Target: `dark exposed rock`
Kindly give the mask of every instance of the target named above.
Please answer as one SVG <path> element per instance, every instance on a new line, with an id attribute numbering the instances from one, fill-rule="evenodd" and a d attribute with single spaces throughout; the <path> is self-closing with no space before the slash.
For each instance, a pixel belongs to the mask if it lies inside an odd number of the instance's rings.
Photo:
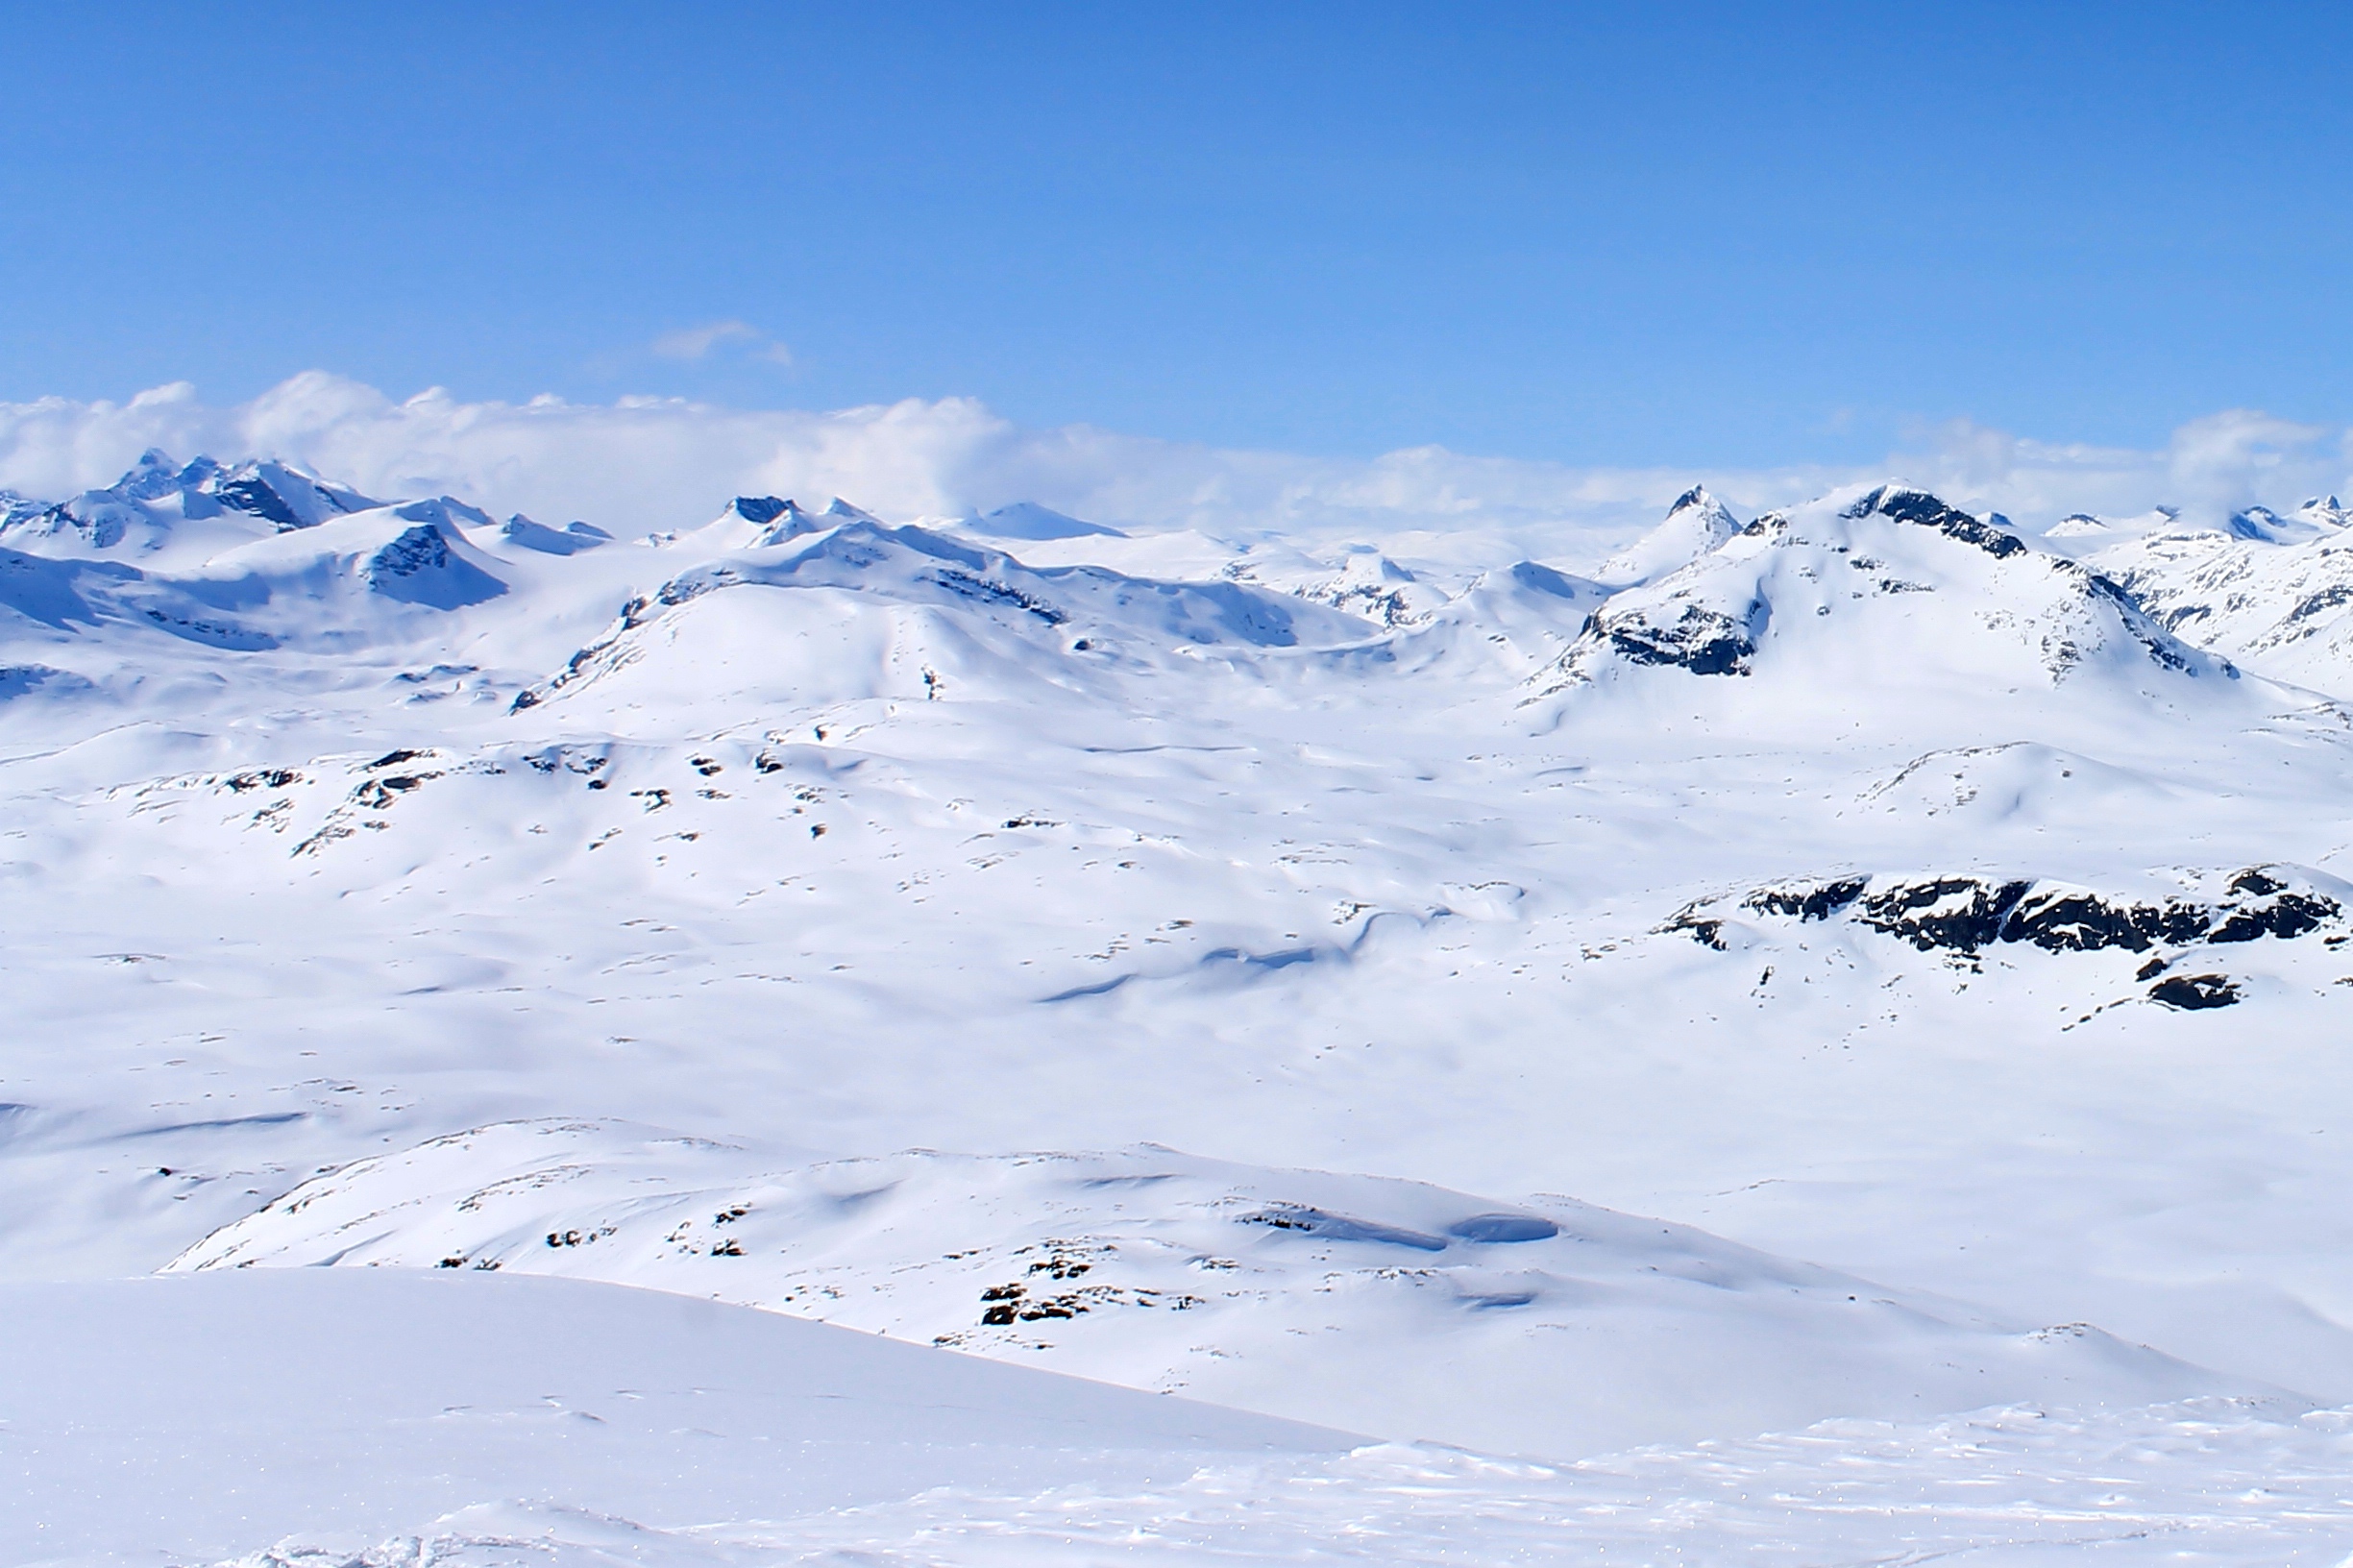
<path id="1" fill-rule="evenodd" d="M 358 804 L 373 810 L 385 810 L 403 795 L 418 789 L 426 779 L 436 775 L 391 775 L 369 781 L 354 791 L 353 797 Z"/>
<path id="2" fill-rule="evenodd" d="M 242 794 L 259 788 L 283 789 L 302 780 L 303 775 L 299 772 L 281 768 L 268 768 L 233 774 L 223 780 L 223 784 L 234 793 Z"/>
<path id="3" fill-rule="evenodd" d="M 1721 936 L 1724 919 L 1703 914 L 1705 903 L 1695 903 L 1685 906 L 1656 929 L 1662 933 L 1687 933 L 1703 945 L 1721 951 L 1728 949 Z"/>
<path id="4" fill-rule="evenodd" d="M 2123 612 L 2126 627 L 2142 645 L 2152 661 L 2166 668 L 2195 674 L 2195 667 L 2180 648 L 2154 634 L 2155 623 L 2129 591 L 2103 575 L 2085 570 L 2085 578 L 2091 592 L 2113 602 Z M 2224 674 L 2235 678 L 2237 671 L 2226 661 L 2219 661 Z"/>
<path id="5" fill-rule="evenodd" d="M 304 521 L 277 491 L 257 478 L 247 478 L 221 482 L 213 491 L 214 499 L 224 507 L 259 517 L 273 524 L 282 532 L 296 530 L 304 527 Z"/>
<path id="6" fill-rule="evenodd" d="M 1048 625 L 1058 625 L 1068 618 L 1064 612 L 1049 602 L 1021 589 L 951 569 L 944 569 L 934 574 L 934 579 L 943 587 L 964 598 L 981 602 L 1017 608 L 1036 616 Z"/>
<path id="7" fill-rule="evenodd" d="M 427 524 L 409 528 L 379 550 L 368 563 L 370 573 L 401 576 L 412 576 L 419 572 L 446 567 L 451 559 L 447 540 L 438 527 Z"/>
<path id="8" fill-rule="evenodd" d="M 2049 951 L 2086 951 L 2118 947 L 2140 953 L 2160 943 L 2180 946 L 2203 938 L 2213 917 L 2203 906 L 2176 900 L 2158 905 L 2110 899 L 2095 894 L 2071 890 L 2033 894 L 2021 901 L 2000 933 L 2004 942 L 2027 942 Z"/>
<path id="9" fill-rule="evenodd" d="M 1747 674 L 1757 647 L 1758 624 L 1767 612 L 1761 603 L 1752 603 L 1744 618 L 1735 618 L 1687 602 L 1675 622 L 1662 625 L 1637 612 L 1613 617 L 1605 609 L 1587 620 L 1585 636 L 1606 642 L 1612 649 L 1635 664 L 1677 666 L 1702 675 Z"/>
<path id="10" fill-rule="evenodd" d="M 1304 1205 L 1278 1204 L 1259 1213 L 1238 1216 L 1238 1223 L 1267 1226 L 1278 1230 L 1312 1233 L 1332 1241 L 1371 1242 L 1432 1252 L 1444 1251 L 1448 1242 L 1443 1238 L 1374 1221 L 1360 1220 Z"/>
<path id="11" fill-rule="evenodd" d="M 2292 624 L 2305 620 L 2353 600 L 2353 587 L 2345 584 L 2334 584 L 2309 596 L 2297 603 L 2285 619 L 2285 624 Z"/>
<path id="12" fill-rule="evenodd" d="M 1908 941 L 1923 951 L 1944 948 L 1973 955 L 2000 937 L 2005 919 L 2031 885 L 2025 881 L 1991 882 L 1973 877 L 1949 877 L 1910 883 L 1895 883 L 1861 899 L 1857 918 L 1868 926 Z"/>
<path id="13" fill-rule="evenodd" d="M 2232 1005 L 2242 999 L 2241 991 L 2227 976 L 2219 974 L 2204 974 L 2190 976 L 2176 976 L 2160 981 L 2149 992 L 2150 1000 L 2179 1010 L 2205 1010 Z"/>
<path id="14" fill-rule="evenodd" d="M 751 524 L 763 526 L 772 522 L 792 504 L 789 501 L 775 497 L 736 497 L 732 503 L 732 511 Z"/>
<path id="15" fill-rule="evenodd" d="M 1754 889 L 1739 902 L 1743 910 L 1802 921 L 1827 921 L 1845 909 L 1862 925 L 1906 940 L 1923 951 L 1944 950 L 1973 957 L 1994 943 L 2025 943 L 2050 952 L 2127 951 L 2303 937 L 2345 917 L 2340 899 L 2309 887 L 2299 890 L 2273 872 L 2289 869 L 2257 867 L 2236 872 L 2218 901 L 2186 897 L 2142 901 L 2067 886 L 2039 887 L 2029 880 L 1952 876 L 1873 885 L 1867 876 L 1783 882 Z M 1713 898 L 1687 904 L 1657 930 L 1687 933 L 1705 945 L 1725 951 L 1724 917 L 1711 913 Z M 2162 973 L 2172 960 L 2159 955 L 2136 976 L 2145 982 Z"/>
<path id="16" fill-rule="evenodd" d="M 2000 558 L 2024 552 L 2028 547 L 2015 535 L 1963 512 L 1928 493 L 1885 485 L 1859 499 L 1846 514 L 1858 519 L 1875 513 L 1895 521 L 1930 527 Z"/>
<path id="17" fill-rule="evenodd" d="M 1744 902 L 1744 907 L 1760 912 L 1797 918 L 1802 920 L 1825 920 L 1856 900 L 1868 884 L 1868 877 L 1851 877 L 1818 883 L 1793 883 L 1755 890 Z"/>
<path id="18" fill-rule="evenodd" d="M 2216 943 L 2247 942 L 2266 936 L 2291 939 L 2307 934 L 2342 912 L 2337 901 L 2320 896 L 2283 892 L 2262 902 L 2232 910 L 2212 931 L 2206 940 Z"/>

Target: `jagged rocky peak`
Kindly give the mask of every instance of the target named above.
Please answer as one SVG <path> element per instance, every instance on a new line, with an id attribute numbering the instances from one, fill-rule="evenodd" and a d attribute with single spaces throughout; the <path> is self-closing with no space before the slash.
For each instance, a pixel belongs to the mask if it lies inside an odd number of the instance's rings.
<path id="1" fill-rule="evenodd" d="M 156 501 L 183 490 L 195 489 L 218 472 L 218 465 L 209 457 L 201 454 L 184 467 L 161 449 L 149 447 L 110 490 L 122 500 Z"/>
<path id="2" fill-rule="evenodd" d="M 1731 512 L 1703 485 L 1694 485 L 1676 500 L 1660 524 L 1633 545 L 1610 557 L 1599 571 L 1602 581 L 1630 583 L 1646 581 L 1673 571 L 1712 551 L 1740 530 L 1741 525 Z"/>
<path id="3" fill-rule="evenodd" d="M 2342 505 L 2335 494 L 2324 498 L 2316 497 L 2309 498 L 2296 508 L 2294 515 L 2300 521 L 2334 529 L 2341 529 L 2353 525 L 2353 512 Z"/>
<path id="4" fill-rule="evenodd" d="M 192 518 L 229 512 L 243 513 L 270 523 L 282 532 L 314 527 L 332 518 L 381 504 L 351 488 L 330 482 L 307 469 L 277 459 L 253 460 L 227 467 L 203 454 L 181 466 L 159 449 L 150 449 L 117 483 L 102 494 L 141 503 L 179 500 L 182 515 Z"/>
<path id="5" fill-rule="evenodd" d="M 275 459 L 248 461 L 228 467 L 204 454 L 183 464 L 160 449 L 150 448 L 110 486 L 86 491 L 62 502 L 48 504 L 13 498 L 0 513 L 0 527 L 37 551 L 45 539 L 73 551 L 157 551 L 172 543 L 176 524 L 227 519 L 288 533 L 380 503 L 348 487 L 331 482 L 299 466 Z"/>

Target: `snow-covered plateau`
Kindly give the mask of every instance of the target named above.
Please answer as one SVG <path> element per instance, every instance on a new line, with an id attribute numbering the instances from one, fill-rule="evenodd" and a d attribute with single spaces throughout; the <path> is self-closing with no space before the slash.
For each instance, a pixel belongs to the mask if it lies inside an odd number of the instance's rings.
<path id="1" fill-rule="evenodd" d="M 1563 530 L 1546 559 L 1469 559 L 1427 534 L 1345 545 L 1113 527 L 1025 502 L 949 522 L 742 496 L 707 523 L 639 536 L 489 515 L 455 497 L 380 501 L 295 466 L 147 456 L 116 485 L 56 502 L 0 493 L 0 907 L 9 1026 L 0 1094 L 0 1559 L 14 1564 L 867 1563 L 2343 1562 L 2353 1541 L 2353 517 L 2332 498 L 2198 529 L 2165 512 L 2023 528 L 1893 483 L 1744 520 L 1699 489 L 1635 544 Z"/>

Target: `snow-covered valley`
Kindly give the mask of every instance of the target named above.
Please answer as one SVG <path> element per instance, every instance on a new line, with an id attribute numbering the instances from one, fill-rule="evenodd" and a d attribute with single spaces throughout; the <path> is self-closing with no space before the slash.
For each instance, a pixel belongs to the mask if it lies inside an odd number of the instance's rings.
<path id="1" fill-rule="evenodd" d="M 1189 1561 L 1859 1560 L 2140 1539 L 2222 1560 L 2337 1560 L 2353 1538 L 2338 1408 L 2353 1406 L 2353 1074 L 2336 1061 L 2353 962 L 2353 670 L 2331 628 L 2353 598 L 2353 535 L 2333 501 L 2205 532 L 2158 517 L 2022 530 L 1895 485 L 1745 520 L 1695 490 L 1640 544 L 1526 559 L 1424 558 L 1411 541 L 1277 542 L 1108 529 L 1036 507 L 918 525 L 756 496 L 647 539 L 486 515 L 456 497 L 379 502 L 317 475 L 151 456 L 116 486 L 59 503 L 0 497 L 0 854 L 12 1047 L 0 1066 L 0 1276 L 18 1283 L 28 1365 L 171 1291 L 283 1292 L 278 1269 L 331 1263 L 347 1326 L 559 1288 L 622 1342 L 646 1289 L 765 1309 L 913 1345 L 893 1368 L 1009 1362 L 1032 1409 L 1143 1390 L 1102 1417 L 1165 1461 L 1027 1460 L 877 1459 L 858 1495 L 609 1488 L 474 1456 L 477 1495 L 394 1489 L 340 1525 L 310 1503 L 16 1551 L 17 1560 L 214 1560 L 305 1539 L 442 1535 L 432 1560 L 1095 1561 L 1120 1551 Z M 70 1381 L 0 1388 L 11 1435 L 74 1420 Z M 1153 1401 L 1233 1424 L 1214 1443 L 1155 1422 Z M 712 1459 L 779 1437 L 747 1417 Z M 306 1316 L 256 1294 L 290 1340 Z"/>

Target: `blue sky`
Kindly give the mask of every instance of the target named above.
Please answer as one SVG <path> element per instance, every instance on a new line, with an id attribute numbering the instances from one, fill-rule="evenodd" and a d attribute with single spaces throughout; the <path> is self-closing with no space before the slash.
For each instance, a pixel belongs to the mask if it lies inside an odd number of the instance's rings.
<path id="1" fill-rule="evenodd" d="M 0 123 L 0 399 L 113 397 L 179 378 L 230 401 L 315 366 L 404 394 L 437 382 L 467 398 L 688 396 L 762 408 L 968 394 L 1032 427 L 1081 421 L 1161 437 L 1351 456 L 1414 444 L 1576 463 L 1775 464 L 1867 460 L 1924 424 L 1964 417 L 2040 438 L 2152 447 L 2184 419 L 2232 405 L 2339 425 L 2352 419 L 2353 11 L 2320 7 L 1647 7 L 83 6 L 8 5 L 9 112 Z"/>

